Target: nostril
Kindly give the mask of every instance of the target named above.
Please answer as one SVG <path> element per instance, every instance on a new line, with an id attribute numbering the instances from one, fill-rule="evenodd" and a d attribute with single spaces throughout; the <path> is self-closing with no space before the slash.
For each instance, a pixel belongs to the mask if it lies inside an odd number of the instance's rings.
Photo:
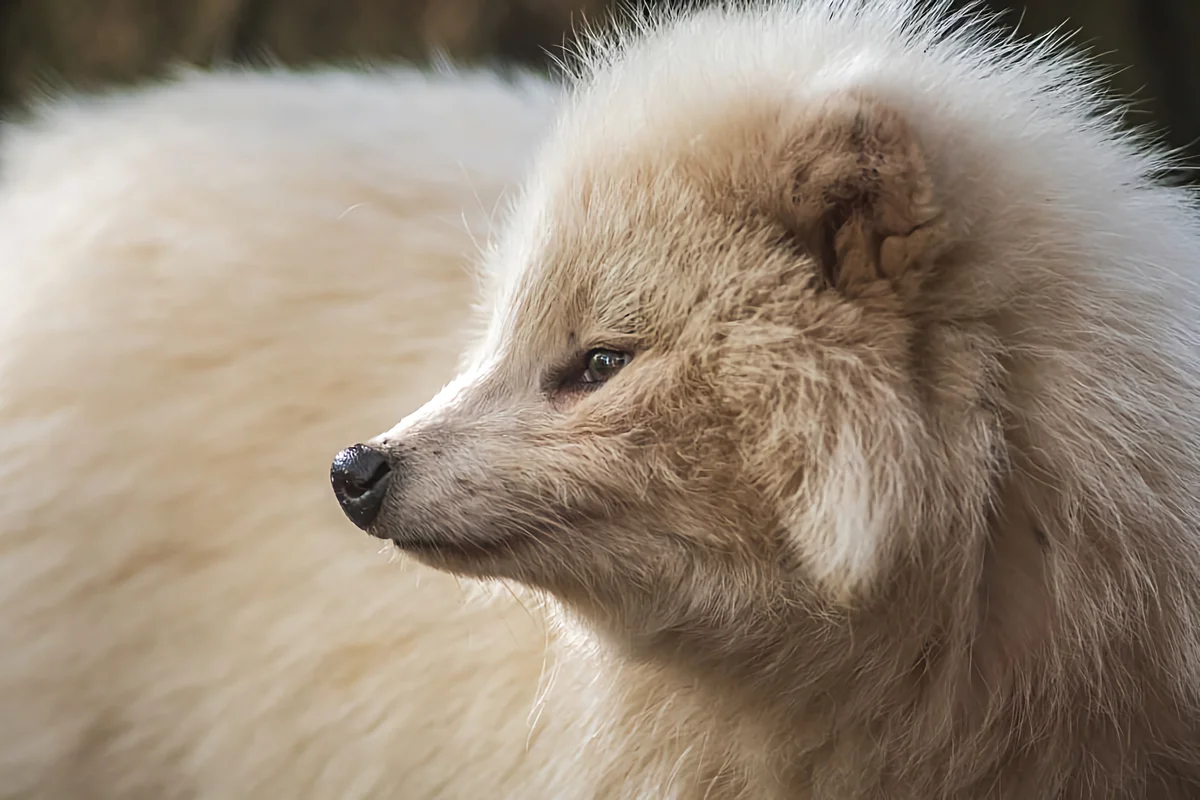
<path id="1" fill-rule="evenodd" d="M 335 494 L 345 513 L 355 524 L 362 528 L 369 526 L 381 509 L 388 487 L 388 478 L 392 470 L 386 455 L 374 448 L 359 444 L 340 452 L 334 458 L 330 473 L 331 481 Z"/>
<path id="2" fill-rule="evenodd" d="M 361 484 L 363 488 L 364 493 L 374 488 L 390 474 L 391 470 L 390 466 L 385 459 L 379 463 Z"/>

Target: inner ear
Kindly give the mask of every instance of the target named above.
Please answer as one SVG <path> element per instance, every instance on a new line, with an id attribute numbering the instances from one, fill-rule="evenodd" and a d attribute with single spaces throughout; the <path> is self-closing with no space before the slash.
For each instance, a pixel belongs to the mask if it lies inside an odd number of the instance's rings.
<path id="1" fill-rule="evenodd" d="M 816 246 L 808 248 L 808 253 L 816 258 L 821 285 L 825 288 L 833 288 L 838 285 L 839 273 L 839 259 L 837 243 L 838 233 L 845 228 L 854 217 L 855 209 L 852 202 L 833 202 L 827 211 L 815 228 Z"/>
<path id="2" fill-rule="evenodd" d="M 815 112 L 795 121 L 777 165 L 781 197 L 778 203 L 778 222 L 813 261 L 822 285 L 847 292 L 881 280 L 898 281 L 929 262 L 947 239 L 943 218 L 928 165 L 916 134 L 899 113 L 875 99 L 848 94 L 831 100 Z"/>

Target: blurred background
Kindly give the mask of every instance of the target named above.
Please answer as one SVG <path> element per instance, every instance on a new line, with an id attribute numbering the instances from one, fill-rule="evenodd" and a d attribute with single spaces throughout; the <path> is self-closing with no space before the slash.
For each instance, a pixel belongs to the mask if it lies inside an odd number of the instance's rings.
<path id="1" fill-rule="evenodd" d="M 279 62 L 295 65 L 317 62 L 376 61 L 399 58 L 421 62 L 438 50 L 466 62 L 518 62 L 534 66 L 547 64 L 547 54 L 559 51 L 582 21 L 602 23 L 619 0 L 0 0 L 0 110 L 15 108 L 41 92 L 65 85 L 92 87 L 149 76 L 172 62 Z M 986 0 L 1010 25 L 1029 35 L 1057 28 L 1077 32 L 1074 40 L 1117 68 L 1115 90 L 1137 102 L 1130 123 L 1151 125 L 1173 145 L 1186 150 L 1189 164 L 1200 164 L 1200 0 Z M 638 0 L 648 7 L 682 0 Z"/>

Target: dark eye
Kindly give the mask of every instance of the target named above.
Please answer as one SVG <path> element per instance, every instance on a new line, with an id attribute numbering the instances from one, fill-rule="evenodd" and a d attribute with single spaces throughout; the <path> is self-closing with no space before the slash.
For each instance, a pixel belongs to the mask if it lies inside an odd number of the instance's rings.
<path id="1" fill-rule="evenodd" d="M 587 353 L 585 357 L 585 369 L 581 378 L 581 383 L 591 385 L 603 383 L 608 380 L 629 363 L 631 356 L 626 353 L 604 349 L 596 349 Z"/>

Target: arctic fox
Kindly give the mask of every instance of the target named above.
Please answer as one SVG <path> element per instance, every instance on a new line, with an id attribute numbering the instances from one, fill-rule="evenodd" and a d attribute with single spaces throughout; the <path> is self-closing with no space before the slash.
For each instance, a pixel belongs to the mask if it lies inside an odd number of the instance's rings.
<path id="1" fill-rule="evenodd" d="M 1158 180 L 1170 159 L 1121 127 L 1087 66 L 1050 43 L 1018 44 L 978 18 L 907 0 L 783 0 L 713 6 L 590 40 L 563 90 L 541 79 L 403 72 L 192 75 L 133 93 L 59 101 L 7 132 L 0 212 L 0 514 L 0 794 L 13 797 L 999 798 L 1196 797 L 1200 783 L 1200 325 L 1196 313 L 1200 215 L 1193 193 Z M 397 564 L 348 532 L 322 474 L 334 450 L 363 439 L 334 457 L 330 478 L 345 516 L 402 554 Z"/>

